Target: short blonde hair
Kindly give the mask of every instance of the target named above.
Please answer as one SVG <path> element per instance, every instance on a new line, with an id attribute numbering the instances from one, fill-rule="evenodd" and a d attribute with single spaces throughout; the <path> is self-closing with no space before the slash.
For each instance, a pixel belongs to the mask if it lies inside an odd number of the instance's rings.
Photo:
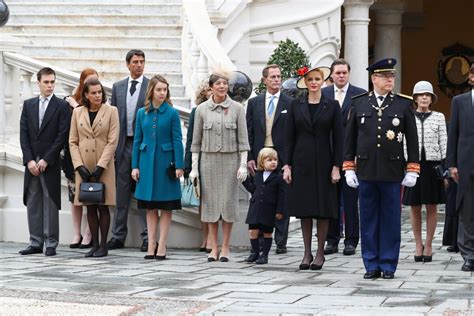
<path id="1" fill-rule="evenodd" d="M 274 158 L 278 160 L 278 155 L 276 151 L 272 148 L 267 147 L 262 149 L 261 149 L 258 155 L 257 160 L 257 170 L 261 171 L 264 170 L 264 160 L 270 158 Z"/>

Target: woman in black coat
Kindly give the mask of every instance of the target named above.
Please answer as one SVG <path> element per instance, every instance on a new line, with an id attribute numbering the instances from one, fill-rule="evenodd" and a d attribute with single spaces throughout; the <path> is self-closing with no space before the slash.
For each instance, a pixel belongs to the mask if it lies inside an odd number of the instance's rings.
<path id="1" fill-rule="evenodd" d="M 321 86 L 330 73 L 329 69 L 325 67 L 315 67 L 309 70 L 305 67 L 298 71 L 301 77 L 296 85 L 301 89 L 308 89 L 308 93 L 292 102 L 292 106 L 288 110 L 287 127 L 286 158 L 284 162 L 284 180 L 290 184 L 288 205 L 289 215 L 300 218 L 305 249 L 304 256 L 299 268 L 303 270 L 308 269 L 317 270 L 321 269 L 324 263 L 324 246 L 328 230 L 329 219 L 336 219 L 338 215 L 336 184 L 340 179 L 339 167 L 342 163 L 342 128 L 339 102 L 324 97 L 321 93 Z M 311 252 L 313 218 L 317 220 L 318 248 L 314 258 Z"/>

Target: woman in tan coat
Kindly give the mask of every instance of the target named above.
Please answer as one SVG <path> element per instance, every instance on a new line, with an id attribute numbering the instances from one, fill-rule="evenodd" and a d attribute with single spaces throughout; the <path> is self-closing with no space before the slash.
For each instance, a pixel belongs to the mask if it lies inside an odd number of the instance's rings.
<path id="1" fill-rule="evenodd" d="M 87 252 L 86 257 L 102 257 L 107 255 L 107 239 L 110 223 L 109 205 L 115 205 L 115 176 L 114 155 L 118 140 L 119 122 L 117 108 L 105 104 L 106 100 L 104 88 L 98 79 L 92 78 L 85 83 L 82 95 L 83 106 L 75 109 L 72 114 L 69 142 L 71 155 L 74 168 L 76 172 L 76 192 L 79 192 L 80 184 L 84 181 L 95 180 L 105 184 L 105 202 L 100 205 L 87 205 L 87 217 L 92 236 L 93 245 L 91 251 Z M 79 194 L 75 195 L 74 205 L 83 205 L 79 200 Z M 99 245 L 99 225 L 101 234 L 101 241 Z"/>

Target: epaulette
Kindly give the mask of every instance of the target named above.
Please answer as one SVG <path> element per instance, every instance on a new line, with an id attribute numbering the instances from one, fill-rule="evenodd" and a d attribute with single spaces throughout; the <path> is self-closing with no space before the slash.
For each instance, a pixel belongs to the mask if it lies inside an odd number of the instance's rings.
<path id="1" fill-rule="evenodd" d="M 399 96 L 410 100 L 413 101 L 413 97 L 408 95 L 400 94 L 402 93 L 399 93 L 395 94 Z"/>
<path id="2" fill-rule="evenodd" d="M 352 95 L 352 99 L 354 99 L 368 94 L 368 92 L 364 92 L 364 93 L 353 96 Z"/>

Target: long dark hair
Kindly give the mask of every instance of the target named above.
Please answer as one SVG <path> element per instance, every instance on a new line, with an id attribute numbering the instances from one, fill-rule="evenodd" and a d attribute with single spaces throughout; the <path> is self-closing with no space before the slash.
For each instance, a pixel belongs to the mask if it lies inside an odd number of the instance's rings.
<path id="1" fill-rule="evenodd" d="M 91 86 L 101 85 L 102 95 L 102 99 L 101 103 L 103 104 L 107 101 L 104 87 L 103 86 L 99 80 L 95 78 L 91 78 L 84 83 L 84 87 L 82 93 L 82 105 L 88 108 L 90 107 L 90 103 L 86 96 L 86 93 L 89 93 L 89 90 Z"/>

